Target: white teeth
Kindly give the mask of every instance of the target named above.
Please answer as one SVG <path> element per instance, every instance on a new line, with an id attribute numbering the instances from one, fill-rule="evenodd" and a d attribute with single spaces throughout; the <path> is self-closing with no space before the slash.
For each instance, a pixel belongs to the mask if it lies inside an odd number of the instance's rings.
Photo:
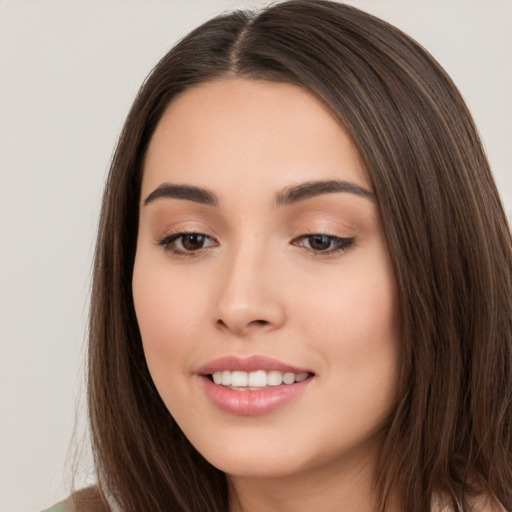
<path id="1" fill-rule="evenodd" d="M 213 383 L 221 385 L 236 388 L 263 388 L 269 386 L 278 386 L 283 384 L 287 385 L 303 381 L 308 378 L 309 373 L 305 373 L 295 374 L 291 372 L 283 372 L 272 370 L 271 371 L 259 370 L 251 372 L 237 371 L 232 371 L 225 370 L 212 373 Z"/>
<path id="2" fill-rule="evenodd" d="M 221 373 L 221 382 L 223 386 L 231 385 L 231 372 L 229 371 L 223 371 L 217 373 Z"/>
<path id="3" fill-rule="evenodd" d="M 265 371 L 261 370 L 257 371 L 256 371 L 249 373 L 248 379 L 248 383 L 249 387 L 265 387 L 267 384 L 267 375 Z"/>
<path id="4" fill-rule="evenodd" d="M 248 374 L 247 372 L 239 371 L 235 371 L 231 373 L 231 385 L 235 387 L 247 387 L 248 383 Z"/>
<path id="5" fill-rule="evenodd" d="M 269 371 L 267 375 L 268 383 L 269 386 L 276 386 L 281 385 L 283 380 L 283 376 L 282 372 L 278 371 Z"/>
<path id="6" fill-rule="evenodd" d="M 295 374 L 287 372 L 288 373 L 284 373 L 283 378 L 283 382 L 286 384 L 291 384 L 295 382 Z"/>

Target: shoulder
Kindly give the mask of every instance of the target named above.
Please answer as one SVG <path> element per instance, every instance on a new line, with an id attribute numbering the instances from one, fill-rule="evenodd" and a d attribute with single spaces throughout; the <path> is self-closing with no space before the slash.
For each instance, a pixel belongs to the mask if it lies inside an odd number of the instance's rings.
<path id="1" fill-rule="evenodd" d="M 74 492 L 70 497 L 63 501 L 41 512 L 111 512 L 111 510 L 106 503 L 97 487 L 90 487 Z"/>
<path id="2" fill-rule="evenodd" d="M 60 502 L 47 509 L 46 509 L 41 512 L 75 512 L 75 508 L 73 507 L 72 503 L 69 502 L 69 500 L 65 500 L 67 501 Z"/>

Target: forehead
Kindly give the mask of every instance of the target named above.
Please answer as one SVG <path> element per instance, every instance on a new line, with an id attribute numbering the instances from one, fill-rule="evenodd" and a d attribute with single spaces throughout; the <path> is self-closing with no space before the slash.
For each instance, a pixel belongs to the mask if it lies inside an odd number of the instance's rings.
<path id="1" fill-rule="evenodd" d="M 187 90 L 172 101 L 165 112 L 153 135 L 145 161 L 143 188 L 154 187 L 165 181 L 181 181 L 201 185 L 220 185 L 227 180 L 279 187 L 289 186 L 291 182 L 318 179 L 344 179 L 369 188 L 369 180 L 356 149 L 347 133 L 323 103 L 301 87 L 289 84 L 236 78 L 206 83 Z"/>

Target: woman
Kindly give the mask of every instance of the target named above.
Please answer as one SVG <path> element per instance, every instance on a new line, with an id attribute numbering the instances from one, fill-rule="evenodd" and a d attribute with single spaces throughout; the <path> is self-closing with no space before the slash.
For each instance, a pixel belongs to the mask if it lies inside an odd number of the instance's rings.
<path id="1" fill-rule="evenodd" d="M 404 511 L 461 510 L 495 511 L 512 509 L 511 415 L 512 395 L 512 250 L 510 232 L 479 138 L 464 102 L 447 75 L 422 48 L 393 27 L 354 8 L 330 2 L 297 0 L 276 5 L 258 13 L 234 12 L 209 21 L 191 33 L 164 57 L 144 84 L 129 114 L 115 155 L 105 193 L 95 263 L 90 330 L 88 403 L 99 487 L 75 497 L 76 509 L 221 511 L 298 510 Z"/>

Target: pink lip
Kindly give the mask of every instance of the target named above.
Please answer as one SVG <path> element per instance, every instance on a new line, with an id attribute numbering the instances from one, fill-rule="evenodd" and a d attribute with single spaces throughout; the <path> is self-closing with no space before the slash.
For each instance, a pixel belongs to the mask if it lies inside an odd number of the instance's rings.
<path id="1" fill-rule="evenodd" d="M 201 367 L 197 372 L 200 375 L 210 375 L 217 371 L 221 371 L 225 370 L 232 371 L 243 371 L 248 372 L 260 370 L 274 370 L 284 372 L 289 372 L 297 374 L 304 373 L 314 373 L 309 370 L 298 368 L 266 356 L 256 355 L 248 357 L 228 356 L 222 357 L 214 360 Z"/>
<path id="2" fill-rule="evenodd" d="M 291 372 L 296 374 L 305 373 L 313 373 L 308 370 L 295 367 L 265 356 L 253 356 L 245 358 L 234 356 L 227 356 L 212 361 L 199 369 L 198 373 L 205 392 L 212 402 L 223 411 L 233 414 L 249 416 L 254 416 L 269 413 L 287 404 L 305 391 L 314 378 L 310 377 L 303 381 L 287 385 L 283 384 L 279 386 L 248 390 L 234 390 L 214 383 L 209 377 L 213 372 L 226 370 L 233 371 L 239 370 L 249 372 L 259 370 L 275 370 L 283 372 Z"/>

